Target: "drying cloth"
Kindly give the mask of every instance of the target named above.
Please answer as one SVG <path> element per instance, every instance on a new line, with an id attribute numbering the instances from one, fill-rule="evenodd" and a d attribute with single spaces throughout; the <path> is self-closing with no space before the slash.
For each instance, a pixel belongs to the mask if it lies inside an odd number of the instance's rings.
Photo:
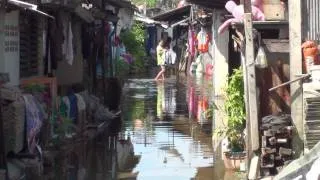
<path id="1" fill-rule="evenodd" d="M 34 153 L 36 149 L 37 137 L 37 136 L 39 133 L 42 125 L 43 119 L 43 115 L 39 109 L 38 110 L 39 105 L 37 105 L 37 103 L 35 99 L 32 95 L 28 94 L 23 96 L 25 102 L 26 108 L 26 117 L 27 133 L 27 137 L 28 149 L 30 153 Z"/>
<path id="2" fill-rule="evenodd" d="M 69 19 L 67 15 L 66 17 L 68 18 L 63 19 L 63 29 L 64 41 L 62 45 L 62 52 L 65 59 L 68 63 L 68 64 L 72 65 L 73 63 L 74 58 L 73 45 L 73 37 L 71 21 Z"/>
<path id="3" fill-rule="evenodd" d="M 86 122 L 86 103 L 83 97 L 79 94 L 75 94 L 75 95 L 77 98 L 78 115 L 78 119 L 77 122 L 79 127 L 82 128 L 85 126 Z"/>
<path id="4" fill-rule="evenodd" d="M 63 98 L 60 98 L 59 113 L 60 116 L 67 117 L 68 116 L 67 111 L 68 107 L 64 101 Z"/>
<path id="5" fill-rule="evenodd" d="M 69 116 L 73 123 L 75 124 L 77 123 L 78 109 L 77 97 L 73 94 L 69 95 L 68 98 L 70 103 Z"/>
<path id="6" fill-rule="evenodd" d="M 197 36 L 198 46 L 198 50 L 202 53 L 208 52 L 209 48 L 209 38 L 208 34 L 204 31 L 200 31 Z"/>
<path id="7" fill-rule="evenodd" d="M 188 49 L 191 56 L 194 56 L 195 54 L 195 43 L 196 41 L 194 29 L 193 31 L 192 28 L 189 27 L 188 36 L 188 44 L 189 48 Z"/>
<path id="8" fill-rule="evenodd" d="M 66 113 L 67 117 L 70 117 L 70 101 L 68 97 L 66 96 L 65 95 L 62 99 L 64 103 L 66 106 Z"/>
<path id="9" fill-rule="evenodd" d="M 78 110 L 79 112 L 85 110 L 86 108 L 86 104 L 83 97 L 79 94 L 75 94 L 75 95 L 77 98 L 77 104 Z"/>

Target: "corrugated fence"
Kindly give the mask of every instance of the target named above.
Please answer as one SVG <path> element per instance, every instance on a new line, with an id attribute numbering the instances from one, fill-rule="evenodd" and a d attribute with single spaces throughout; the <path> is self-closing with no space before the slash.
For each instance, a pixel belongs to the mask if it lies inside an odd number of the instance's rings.
<path id="1" fill-rule="evenodd" d="M 320 42 L 320 1 L 318 0 L 303 0 L 302 3 L 302 28 L 303 36 L 301 36 L 305 39 L 312 40 L 316 40 L 319 44 Z"/>

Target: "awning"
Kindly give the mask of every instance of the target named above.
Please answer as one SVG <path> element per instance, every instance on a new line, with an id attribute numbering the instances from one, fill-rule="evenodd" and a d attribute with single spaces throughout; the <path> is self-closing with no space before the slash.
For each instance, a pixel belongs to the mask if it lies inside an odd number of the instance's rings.
<path id="1" fill-rule="evenodd" d="M 156 21 L 141 14 L 137 13 L 135 13 L 134 18 L 135 21 L 139 21 L 147 24 L 158 24 L 162 26 L 164 28 L 168 28 L 168 25 L 165 24 L 158 21 Z"/>
<path id="2" fill-rule="evenodd" d="M 228 0 L 189 0 L 190 3 L 201 6 L 206 8 L 213 9 L 224 9 L 226 2 L 228 2 Z"/>
<path id="3" fill-rule="evenodd" d="M 38 6 L 34 4 L 28 3 L 23 1 L 15 0 L 8 0 L 8 4 L 9 3 L 13 5 L 17 5 L 16 6 L 30 10 L 40 14 L 46 16 L 50 18 L 55 19 L 54 17 L 46 13 L 39 10 L 38 11 Z"/>
<path id="4" fill-rule="evenodd" d="M 157 21 L 165 21 L 170 22 L 178 20 L 183 19 L 190 16 L 191 5 L 188 5 L 183 7 L 174 9 L 158 15 L 151 18 Z"/>

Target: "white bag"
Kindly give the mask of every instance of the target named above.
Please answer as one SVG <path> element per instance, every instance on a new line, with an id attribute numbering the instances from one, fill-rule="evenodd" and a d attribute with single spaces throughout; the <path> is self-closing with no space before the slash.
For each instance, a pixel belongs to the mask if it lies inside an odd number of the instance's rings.
<path id="1" fill-rule="evenodd" d="M 176 53 L 171 49 L 165 52 L 165 64 L 173 64 L 171 65 L 175 64 L 176 58 Z"/>
<path id="2" fill-rule="evenodd" d="M 260 46 L 258 50 L 258 51 L 255 61 L 256 67 L 259 68 L 264 69 L 262 68 L 267 68 L 268 66 L 267 58 L 264 50 L 263 47 Z"/>
<path id="3" fill-rule="evenodd" d="M 171 63 L 174 64 L 175 64 L 177 55 L 176 54 L 171 48 L 170 51 L 169 51 L 171 55 Z"/>

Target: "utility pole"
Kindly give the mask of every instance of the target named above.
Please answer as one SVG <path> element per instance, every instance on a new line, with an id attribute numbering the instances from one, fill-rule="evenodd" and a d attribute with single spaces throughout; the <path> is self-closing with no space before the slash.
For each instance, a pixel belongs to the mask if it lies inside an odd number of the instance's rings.
<path id="1" fill-rule="evenodd" d="M 298 0 L 294 0 L 292 1 L 288 1 L 289 8 L 289 22 L 290 56 L 290 80 L 293 80 L 297 78 L 297 75 L 302 74 L 302 54 L 301 50 L 302 38 L 302 28 L 301 24 L 302 20 L 302 15 L 301 6 L 304 1 Z M 293 137 L 293 149 L 297 158 L 303 154 L 304 146 L 303 140 L 304 132 L 303 125 L 304 127 L 303 120 L 303 90 L 302 85 L 300 81 L 290 84 L 291 98 L 291 116 L 293 121 L 294 127 L 296 127 L 295 133 Z"/>
<path id="2" fill-rule="evenodd" d="M 4 132 L 3 125 L 2 111 L 1 94 L 0 97 L 0 179 L 6 179 L 7 175 L 7 165 L 6 161 L 5 144 L 5 140 L 3 132 Z M 0 2 L 0 61 L 3 60 L 4 60 L 4 50 L 5 32 L 4 34 L 5 26 L 5 11 L 7 0 L 2 0 L 2 2 Z M 3 81 L 2 83 L 0 79 L 0 88 L 1 88 Z"/>

